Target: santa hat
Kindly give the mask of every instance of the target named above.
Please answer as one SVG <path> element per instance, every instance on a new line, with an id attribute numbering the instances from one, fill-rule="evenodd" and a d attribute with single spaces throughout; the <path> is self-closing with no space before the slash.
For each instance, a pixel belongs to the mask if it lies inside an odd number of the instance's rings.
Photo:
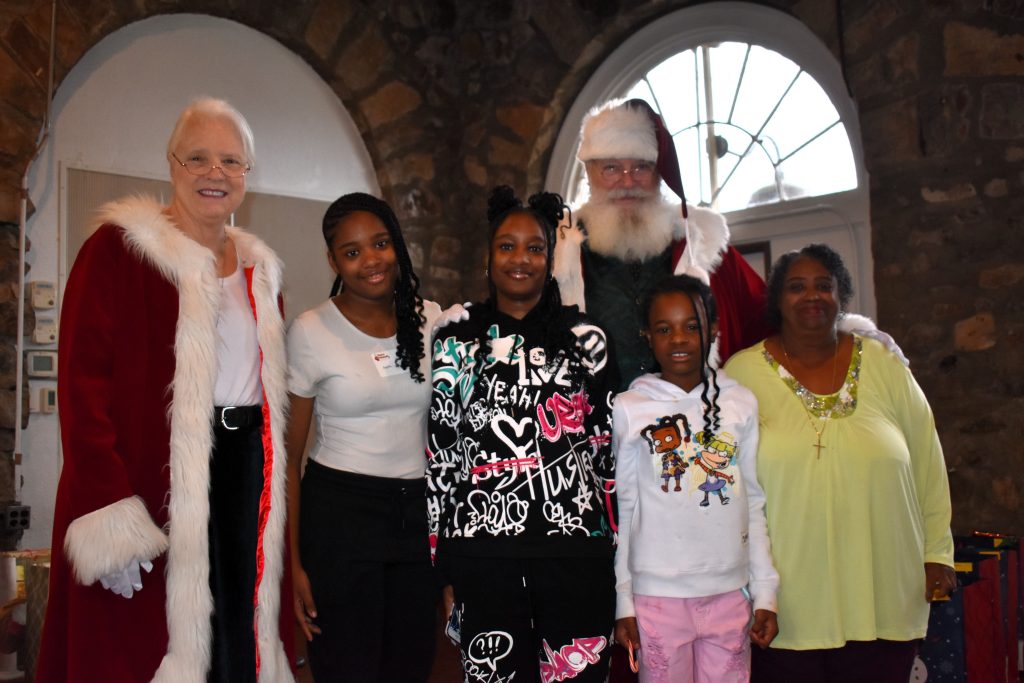
<path id="1" fill-rule="evenodd" d="M 581 132 L 581 142 L 577 157 L 583 162 L 599 159 L 638 159 L 655 163 L 660 177 L 671 190 L 681 199 L 684 218 L 688 214 L 674 142 L 662 119 L 646 101 L 639 99 L 625 100 L 612 100 L 590 111 L 583 121 Z"/>

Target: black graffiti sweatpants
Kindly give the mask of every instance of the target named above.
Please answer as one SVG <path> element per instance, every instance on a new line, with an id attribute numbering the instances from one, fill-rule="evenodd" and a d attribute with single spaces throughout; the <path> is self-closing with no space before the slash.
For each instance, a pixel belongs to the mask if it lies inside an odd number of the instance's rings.
<path id="1" fill-rule="evenodd" d="M 447 566 L 461 623 L 461 652 L 466 681 L 473 683 L 506 683 L 514 672 L 514 683 L 569 681 L 576 683 L 604 682 L 608 671 L 609 647 L 614 625 L 615 597 L 612 557 L 531 558 L 449 557 Z"/>

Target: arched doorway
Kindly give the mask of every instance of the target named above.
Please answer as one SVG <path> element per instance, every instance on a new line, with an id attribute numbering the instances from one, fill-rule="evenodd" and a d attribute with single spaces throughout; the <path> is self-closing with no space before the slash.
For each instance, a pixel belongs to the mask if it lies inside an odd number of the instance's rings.
<path id="1" fill-rule="evenodd" d="M 159 194 L 168 174 L 165 146 L 176 116 L 193 97 L 208 95 L 230 100 L 249 120 L 256 138 L 256 169 L 248 177 L 249 194 L 235 221 L 264 236 L 286 261 L 286 309 L 290 317 L 325 298 L 332 277 L 325 260 L 319 220 L 324 206 L 343 192 L 361 190 L 379 194 L 375 172 L 358 130 L 335 93 L 302 59 L 266 35 L 235 22 L 203 15 L 157 15 L 127 26 L 105 37 L 82 57 L 55 92 L 51 137 L 29 174 L 30 194 L 38 209 L 26 226 L 32 243 L 30 280 L 51 281 L 61 289 L 75 251 L 75 241 L 98 202 L 136 190 Z M 33 508 L 33 521 L 22 542 L 25 547 L 46 547 L 50 542 L 56 485 L 61 465 L 57 415 L 36 413 L 24 433 L 22 487 L 17 497 Z M 34 399 L 43 387 L 55 388 L 55 380 L 30 378 L 30 394 Z M 32 345 L 29 349 L 54 350 L 52 345 Z M 59 320 L 59 308 L 46 314 Z"/>

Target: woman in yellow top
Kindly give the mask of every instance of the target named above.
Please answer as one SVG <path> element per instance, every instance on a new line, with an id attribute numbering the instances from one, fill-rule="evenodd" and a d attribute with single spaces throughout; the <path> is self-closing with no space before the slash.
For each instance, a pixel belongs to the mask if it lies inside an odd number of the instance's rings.
<path id="1" fill-rule="evenodd" d="M 753 652 L 753 681 L 766 682 L 836 683 L 841 682 L 906 683 L 919 641 L 926 633 L 930 601 L 945 596 L 955 587 L 948 484 L 943 456 L 929 404 L 910 372 L 892 352 L 875 340 L 838 331 L 836 323 L 853 293 L 850 275 L 837 254 L 825 245 L 813 245 L 783 255 L 771 269 L 766 302 L 769 321 L 780 332 L 730 358 L 725 371 L 757 395 L 760 417 L 758 476 L 765 490 L 768 527 L 781 586 L 778 595 L 779 636 L 767 650 Z"/>

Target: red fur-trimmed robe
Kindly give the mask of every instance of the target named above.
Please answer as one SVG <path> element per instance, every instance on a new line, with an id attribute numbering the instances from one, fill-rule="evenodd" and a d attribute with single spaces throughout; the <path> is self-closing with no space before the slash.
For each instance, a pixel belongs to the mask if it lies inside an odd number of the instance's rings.
<path id="1" fill-rule="evenodd" d="M 45 683 L 93 681 L 107 683 L 205 683 L 211 655 L 211 594 L 208 581 L 209 458 L 212 444 L 213 389 L 217 370 L 217 317 L 221 293 L 213 254 L 175 228 L 156 201 L 135 197 L 106 205 L 99 216 L 102 227 L 83 245 L 70 276 L 63 301 L 60 328 L 58 394 L 64 461 L 57 496 L 49 599 L 36 681 Z M 286 530 L 284 427 L 286 414 L 284 327 L 279 307 L 281 265 L 275 254 L 257 237 L 229 227 L 247 277 L 260 346 L 264 407 L 265 487 L 261 503 L 255 606 L 260 683 L 293 681 L 278 625 Z M 153 561 L 154 571 L 143 574 L 143 589 L 128 600 L 102 588 L 97 579 L 127 565 L 133 559 Z"/>

